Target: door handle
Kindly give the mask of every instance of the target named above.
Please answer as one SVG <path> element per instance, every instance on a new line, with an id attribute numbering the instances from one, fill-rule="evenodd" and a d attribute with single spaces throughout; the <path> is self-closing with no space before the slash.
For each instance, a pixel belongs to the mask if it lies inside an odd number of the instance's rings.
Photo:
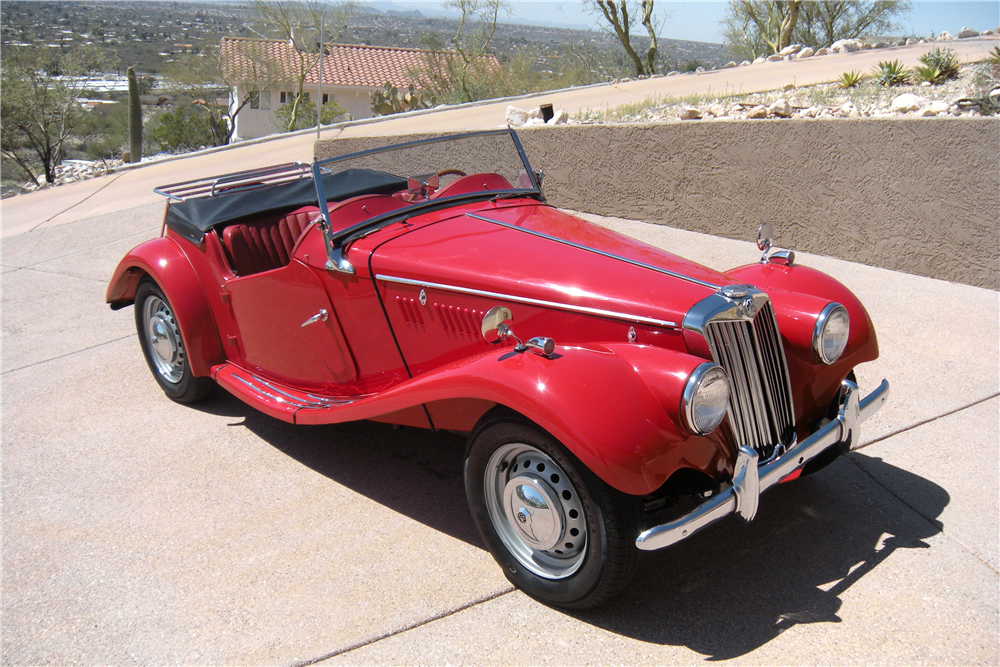
<path id="1" fill-rule="evenodd" d="M 327 321 L 329 316 L 326 309 L 320 309 L 317 314 L 311 317 L 304 322 L 299 326 L 303 327 L 315 323 L 319 321 Z"/>

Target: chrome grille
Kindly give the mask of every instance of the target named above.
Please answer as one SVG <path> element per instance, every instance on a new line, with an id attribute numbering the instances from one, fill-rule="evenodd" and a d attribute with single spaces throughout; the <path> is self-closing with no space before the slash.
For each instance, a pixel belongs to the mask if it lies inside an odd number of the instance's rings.
<path id="1" fill-rule="evenodd" d="M 747 444 L 753 447 L 762 459 L 770 458 L 777 444 L 789 445 L 794 433 L 794 421 L 787 367 L 773 309 L 767 300 L 759 309 L 754 320 L 713 320 L 706 323 L 704 334 L 714 361 L 724 367 L 730 376 L 732 390 L 728 410 L 728 424 L 737 445 Z"/>

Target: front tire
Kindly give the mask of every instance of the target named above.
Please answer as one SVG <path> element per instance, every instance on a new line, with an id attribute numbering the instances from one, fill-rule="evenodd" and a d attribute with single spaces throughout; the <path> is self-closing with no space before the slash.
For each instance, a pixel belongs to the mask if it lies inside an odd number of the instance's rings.
<path id="1" fill-rule="evenodd" d="M 470 438 L 465 466 L 465 482 L 470 509 L 483 540 L 509 580 L 527 594 L 543 602 L 565 608 L 583 609 L 599 605 L 621 592 L 627 586 L 637 566 L 639 554 L 633 543 L 640 530 L 641 508 L 637 499 L 615 490 L 596 477 L 556 440 L 520 415 L 500 407 L 483 416 Z"/>
<path id="2" fill-rule="evenodd" d="M 193 376 L 179 327 L 172 307 L 159 286 L 149 278 L 145 278 L 138 284 L 134 305 L 137 332 L 143 353 L 151 373 L 166 395 L 174 401 L 187 404 L 201 401 L 209 395 L 214 384 L 211 378 Z"/>

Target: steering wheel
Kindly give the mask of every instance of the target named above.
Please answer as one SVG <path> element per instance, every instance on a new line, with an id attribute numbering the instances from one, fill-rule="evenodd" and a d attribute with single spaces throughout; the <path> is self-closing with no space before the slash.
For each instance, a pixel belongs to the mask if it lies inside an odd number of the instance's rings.
<path id="1" fill-rule="evenodd" d="M 448 175 L 452 175 L 456 176 L 463 177 L 467 175 L 463 170 L 450 168 L 448 169 L 443 169 L 437 172 L 437 176 L 440 177 Z"/>

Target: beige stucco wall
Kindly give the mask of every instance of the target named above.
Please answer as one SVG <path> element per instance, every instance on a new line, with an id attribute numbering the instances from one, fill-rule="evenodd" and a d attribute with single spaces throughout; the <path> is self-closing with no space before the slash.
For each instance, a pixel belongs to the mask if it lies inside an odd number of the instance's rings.
<path id="1" fill-rule="evenodd" d="M 546 171 L 544 188 L 550 203 L 560 207 L 642 220 L 725 237 L 751 240 L 760 221 L 773 220 L 778 243 L 784 247 L 997 290 L 1000 286 L 1000 119 L 992 118 L 805 120 L 668 123 L 657 125 L 568 126 L 532 128 L 519 133 L 533 167 Z M 386 138 L 329 139 L 316 143 L 316 157 L 327 157 L 389 142 Z"/>

